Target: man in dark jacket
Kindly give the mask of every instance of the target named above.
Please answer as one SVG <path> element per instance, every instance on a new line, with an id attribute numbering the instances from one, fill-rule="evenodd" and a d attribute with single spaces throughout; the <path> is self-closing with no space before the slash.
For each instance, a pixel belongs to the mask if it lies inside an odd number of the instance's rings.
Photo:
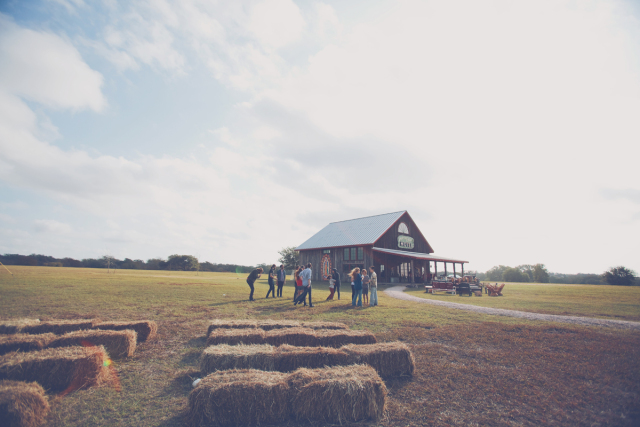
<path id="1" fill-rule="evenodd" d="M 250 274 L 247 278 L 246 280 L 251 290 L 250 294 L 250 298 L 249 301 L 254 301 L 253 295 L 254 293 L 254 283 L 261 275 L 264 269 L 260 268 L 255 268 Z"/>
<path id="2" fill-rule="evenodd" d="M 335 288 L 335 292 L 336 292 L 338 296 L 338 300 L 340 300 L 340 284 L 341 284 L 340 280 L 340 276 L 336 268 L 332 268 L 332 278 L 335 282 L 334 286 Z"/>
<path id="3" fill-rule="evenodd" d="M 286 279 L 286 272 L 284 269 L 284 265 L 280 265 L 280 270 L 278 270 L 277 275 L 277 295 L 278 297 L 282 297 L 283 286 L 284 286 Z"/>

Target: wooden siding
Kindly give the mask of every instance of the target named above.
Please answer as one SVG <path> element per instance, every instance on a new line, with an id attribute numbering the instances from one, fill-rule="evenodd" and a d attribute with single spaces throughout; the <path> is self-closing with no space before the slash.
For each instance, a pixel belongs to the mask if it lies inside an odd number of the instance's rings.
<path id="1" fill-rule="evenodd" d="M 433 253 L 433 250 L 416 225 L 406 211 L 394 224 L 394 225 L 377 240 L 374 246 L 381 248 L 401 250 L 409 252 L 428 253 Z M 398 228 L 400 223 L 404 222 L 409 227 L 409 236 L 414 239 L 414 249 L 398 248 L 398 235 L 407 235 L 399 233 Z"/>

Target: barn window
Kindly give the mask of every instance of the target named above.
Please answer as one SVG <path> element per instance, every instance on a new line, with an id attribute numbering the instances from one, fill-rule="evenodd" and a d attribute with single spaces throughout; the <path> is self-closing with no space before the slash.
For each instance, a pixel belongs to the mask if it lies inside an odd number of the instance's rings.
<path id="1" fill-rule="evenodd" d="M 404 234 L 409 234 L 409 231 L 407 225 L 404 223 L 400 223 L 399 225 L 398 232 Z"/>
<path id="2" fill-rule="evenodd" d="M 351 254 L 350 259 L 352 260 L 356 260 L 356 248 L 351 248 Z"/>
<path id="3" fill-rule="evenodd" d="M 364 256 L 363 255 L 363 249 L 364 248 L 361 247 L 357 248 L 358 261 L 359 260 L 363 260 Z"/>
<path id="4" fill-rule="evenodd" d="M 346 260 L 349 260 L 349 248 L 344 248 L 344 258 L 342 259 Z"/>

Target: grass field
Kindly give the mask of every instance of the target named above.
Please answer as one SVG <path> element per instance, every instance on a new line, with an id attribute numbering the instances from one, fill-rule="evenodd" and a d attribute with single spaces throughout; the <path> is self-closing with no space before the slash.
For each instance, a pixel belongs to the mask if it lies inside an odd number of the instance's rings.
<path id="1" fill-rule="evenodd" d="M 484 294 L 482 298 L 451 295 L 440 292 L 433 295 L 425 293 L 424 288 L 408 289 L 406 292 L 417 297 L 468 304 L 479 306 L 551 314 L 581 316 L 622 320 L 640 321 L 640 287 L 626 287 L 602 285 L 566 285 L 507 283 L 503 292 L 504 297 L 491 298 Z"/>
<path id="2" fill-rule="evenodd" d="M 314 285 L 314 308 L 292 307 L 292 287 L 285 287 L 285 298 L 264 300 L 268 287 L 263 279 L 256 282 L 256 302 L 249 303 L 245 275 L 232 274 L 121 270 L 109 275 L 105 270 L 37 267 L 10 267 L 15 276 L 0 272 L 0 314 L 1 318 L 36 317 L 42 320 L 88 318 L 108 320 L 155 320 L 159 326 L 157 339 L 140 344 L 134 357 L 116 363 L 122 387 L 120 392 L 110 388 L 89 389 L 54 399 L 48 426 L 118 425 L 123 426 L 184 426 L 186 401 L 192 379 L 198 377 L 198 358 L 204 348 L 206 327 L 213 318 L 242 318 L 340 321 L 355 329 L 370 329 L 380 341 L 403 341 L 412 349 L 418 366 L 414 377 L 386 381 L 389 393 L 386 415 L 378 426 L 430 425 L 559 426 L 590 425 L 634 426 L 640 424 L 640 333 L 605 328 L 581 327 L 472 313 L 387 298 L 379 289 L 380 307 L 351 309 L 348 285 L 341 301 L 324 302 L 328 293 L 326 284 Z M 581 308 L 546 305 L 544 292 L 527 300 L 527 289 L 518 295 L 508 285 L 503 298 L 472 298 L 442 297 L 452 301 L 503 304 L 502 308 L 542 307 L 555 313 L 585 314 L 594 307 L 584 300 Z M 633 320 L 638 308 L 637 295 L 629 307 L 617 305 L 613 297 L 609 307 L 594 311 L 592 315 Z M 584 293 L 567 293 L 564 297 L 581 299 Z M 566 292 L 559 288 L 549 287 L 549 292 Z M 575 305 L 569 298 L 566 306 Z M 332 404 L 321 400 L 318 405 Z"/>

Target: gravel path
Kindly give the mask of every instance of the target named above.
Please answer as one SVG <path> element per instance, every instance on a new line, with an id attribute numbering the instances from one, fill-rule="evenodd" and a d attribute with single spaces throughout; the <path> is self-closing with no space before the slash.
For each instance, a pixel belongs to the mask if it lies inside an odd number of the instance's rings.
<path id="1" fill-rule="evenodd" d="M 538 320 L 569 323 L 590 326 L 603 326 L 624 329 L 629 329 L 640 330 L 640 322 L 602 319 L 585 317 L 554 315 L 520 311 L 485 307 L 437 300 L 426 299 L 410 295 L 404 292 L 405 286 L 401 285 L 384 290 L 385 294 L 393 298 L 427 304 L 435 305 L 493 315 L 515 317 L 531 320 Z"/>

